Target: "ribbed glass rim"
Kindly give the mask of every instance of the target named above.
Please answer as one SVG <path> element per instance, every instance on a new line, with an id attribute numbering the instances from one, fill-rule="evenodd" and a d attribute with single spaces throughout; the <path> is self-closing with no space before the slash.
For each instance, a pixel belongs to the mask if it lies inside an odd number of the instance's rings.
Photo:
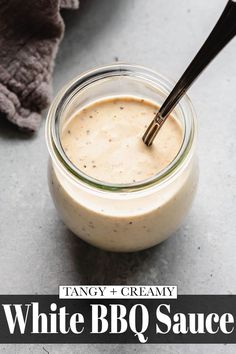
<path id="1" fill-rule="evenodd" d="M 131 192 L 146 189 L 155 185 L 160 185 L 177 173 L 187 159 L 191 154 L 192 148 L 195 141 L 196 131 L 196 115 L 192 105 L 191 101 L 186 94 L 177 105 L 180 110 L 184 119 L 184 128 L 182 145 L 178 153 L 172 162 L 162 170 L 155 175 L 147 179 L 136 182 L 124 184 L 114 184 L 98 180 L 86 174 L 75 166 L 69 159 L 65 153 L 61 144 L 59 131 L 61 114 L 72 97 L 86 87 L 95 82 L 102 79 L 107 78 L 127 76 L 137 78 L 147 82 L 157 89 L 168 94 L 175 83 L 171 80 L 156 72 L 143 66 L 124 63 L 113 63 L 115 64 L 97 67 L 81 74 L 64 86 L 56 96 L 51 105 L 48 112 L 46 124 L 46 140 L 49 152 L 52 159 L 55 163 L 59 164 L 62 169 L 73 178 L 75 182 L 84 184 L 82 186 L 93 187 L 97 190 L 112 192 Z"/>

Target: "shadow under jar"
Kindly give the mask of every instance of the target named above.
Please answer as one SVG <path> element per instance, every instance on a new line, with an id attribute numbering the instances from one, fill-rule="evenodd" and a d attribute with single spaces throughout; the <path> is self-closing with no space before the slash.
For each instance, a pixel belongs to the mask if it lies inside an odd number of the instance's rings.
<path id="1" fill-rule="evenodd" d="M 120 252 L 129 252 L 141 250 L 151 247 L 161 242 L 171 235 L 180 225 L 189 210 L 195 194 L 198 178 L 197 161 L 195 151 L 196 129 L 195 114 L 188 96 L 183 97 L 181 101 L 176 107 L 172 115 L 181 126 L 183 134 L 182 144 L 175 158 L 163 169 L 148 179 L 128 184 L 114 184 L 97 180 L 76 167 L 70 160 L 64 151 L 61 141 L 61 136 L 63 128 L 76 113 L 93 103 L 106 99 L 125 97 L 132 97 L 146 100 L 160 106 L 171 90 L 174 84 L 159 74 L 149 69 L 139 66 L 117 63 L 108 66 L 100 67 L 82 74 L 63 88 L 54 100 L 48 114 L 46 128 L 46 136 L 50 157 L 48 172 L 50 191 L 56 207 L 63 221 L 71 231 L 85 241 L 93 245 L 106 250 Z M 96 149 L 96 141 L 94 141 L 94 149 Z"/>

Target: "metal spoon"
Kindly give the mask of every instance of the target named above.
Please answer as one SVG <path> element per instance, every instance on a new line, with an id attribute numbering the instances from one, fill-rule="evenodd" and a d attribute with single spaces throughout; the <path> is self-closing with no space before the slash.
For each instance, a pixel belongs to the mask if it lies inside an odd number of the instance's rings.
<path id="1" fill-rule="evenodd" d="M 229 0 L 221 16 L 207 39 L 197 54 L 179 80 L 162 105 L 159 111 L 145 132 L 142 139 L 147 146 L 151 145 L 157 134 L 171 112 L 188 89 L 199 75 L 214 58 L 235 35 L 236 33 L 236 0 Z"/>

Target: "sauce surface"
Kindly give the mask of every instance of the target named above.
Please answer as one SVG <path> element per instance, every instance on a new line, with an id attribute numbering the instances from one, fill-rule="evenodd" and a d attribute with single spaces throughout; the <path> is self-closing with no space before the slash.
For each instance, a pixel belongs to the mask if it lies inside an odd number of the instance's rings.
<path id="1" fill-rule="evenodd" d="M 120 97 L 100 100 L 86 107 L 71 118 L 63 128 L 61 136 L 61 143 L 66 154 L 75 166 L 88 175 L 101 181 L 120 184 L 137 182 L 152 177 L 166 167 L 175 157 L 180 149 L 183 138 L 183 133 L 180 125 L 174 117 L 170 116 L 158 134 L 152 146 L 148 147 L 142 142 L 142 136 L 159 108 L 159 107 L 147 101 L 133 97 Z"/>

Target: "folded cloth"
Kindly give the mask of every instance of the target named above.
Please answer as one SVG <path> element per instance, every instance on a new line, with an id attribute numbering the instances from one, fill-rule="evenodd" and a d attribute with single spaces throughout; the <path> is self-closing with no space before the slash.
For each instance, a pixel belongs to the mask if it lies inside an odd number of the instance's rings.
<path id="1" fill-rule="evenodd" d="M 33 132 L 38 129 L 41 119 L 41 111 L 49 105 L 51 97 L 51 79 L 55 55 L 64 32 L 64 24 L 60 14 L 60 8 L 75 9 L 79 7 L 79 0 L 0 0 L 0 118 L 4 117 L 22 129 Z"/>

